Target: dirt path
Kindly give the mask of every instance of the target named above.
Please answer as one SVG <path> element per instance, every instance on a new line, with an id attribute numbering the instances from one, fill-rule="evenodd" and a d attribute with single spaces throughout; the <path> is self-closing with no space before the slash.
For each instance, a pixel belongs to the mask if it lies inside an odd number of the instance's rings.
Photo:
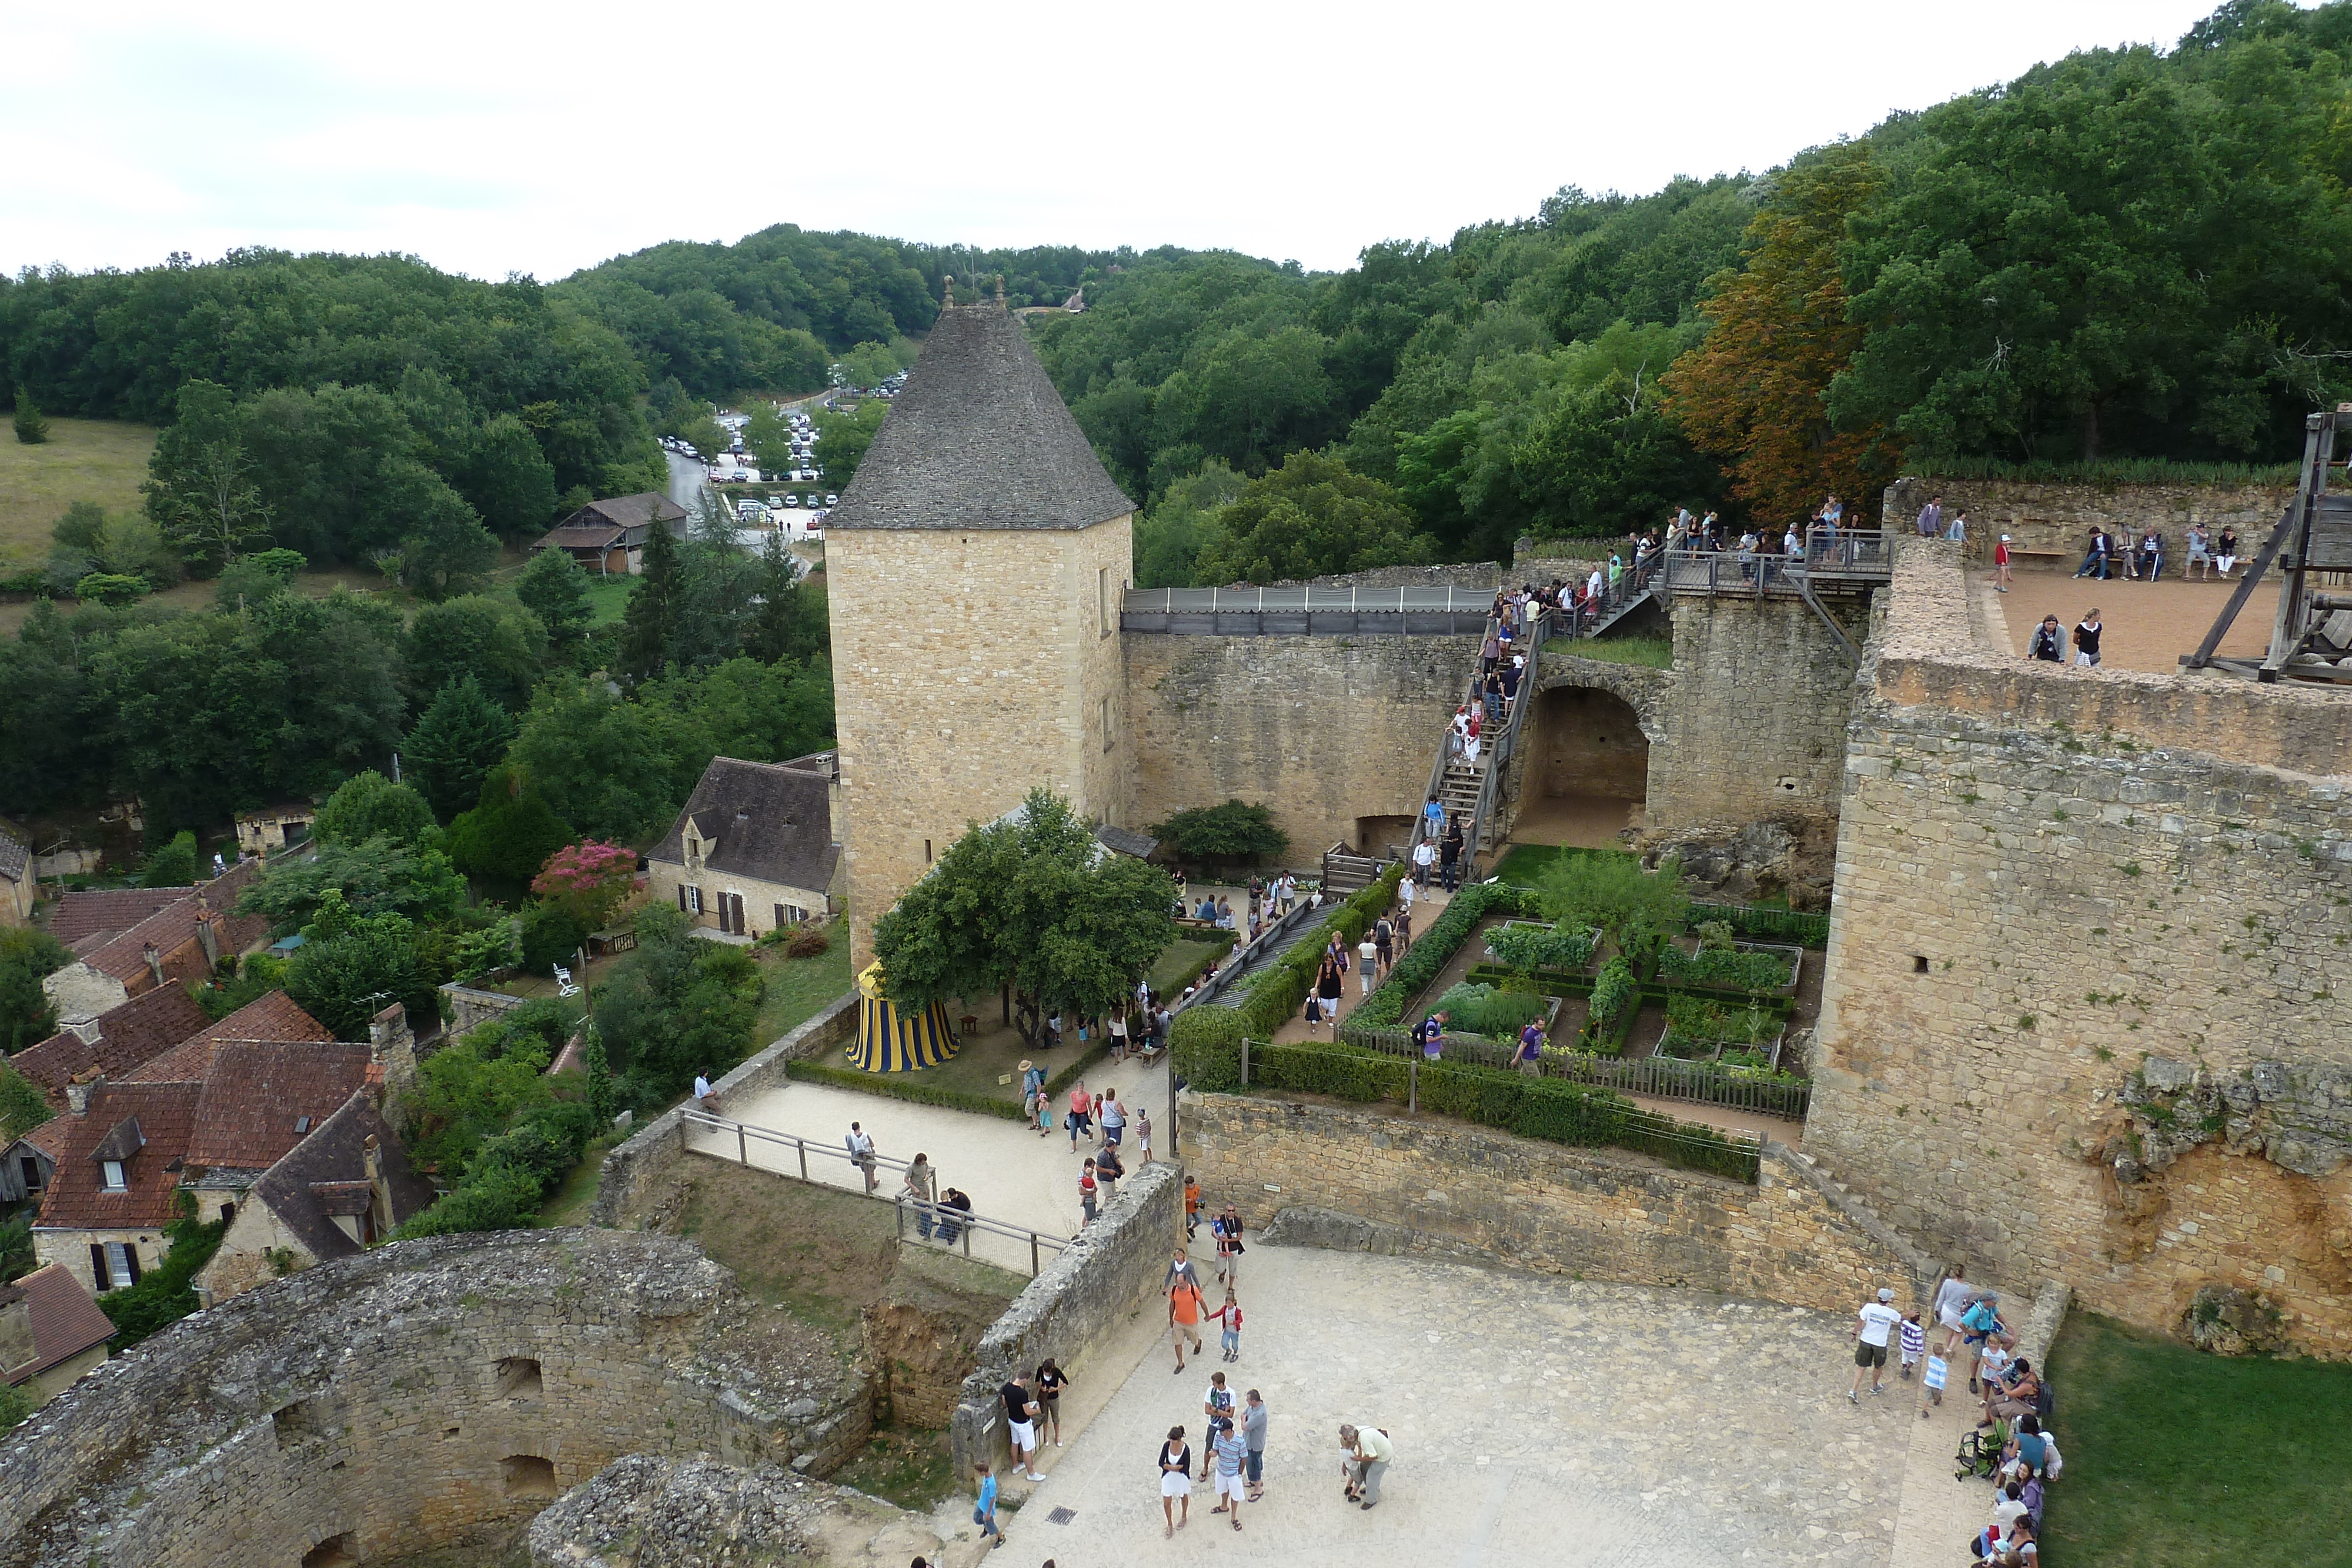
<path id="1" fill-rule="evenodd" d="M 1336 1039 L 1338 1029 L 1366 995 L 1352 953 L 1349 970 L 1345 977 L 1338 1019 L 1328 1024 L 1308 1025 L 1302 1015 L 1295 1015 L 1276 1031 L 1274 1043 L 1328 1041 Z M 1452 897 L 1433 883 L 1415 899 L 1412 922 L 1416 933 L 1427 933 Z"/>

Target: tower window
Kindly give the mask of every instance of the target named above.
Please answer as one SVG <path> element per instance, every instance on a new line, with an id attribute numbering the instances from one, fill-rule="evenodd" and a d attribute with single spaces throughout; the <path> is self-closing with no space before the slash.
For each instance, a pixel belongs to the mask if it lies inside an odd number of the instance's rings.
<path id="1" fill-rule="evenodd" d="M 1098 569 L 1098 610 L 1100 635 L 1108 636 L 1117 629 L 1114 610 L 1114 586 L 1111 567 L 1106 566 Z"/>
<path id="2" fill-rule="evenodd" d="M 1099 699 L 1099 720 L 1102 732 L 1102 749 L 1107 753 L 1114 747 L 1114 733 L 1112 729 L 1110 698 L 1106 695 Z"/>

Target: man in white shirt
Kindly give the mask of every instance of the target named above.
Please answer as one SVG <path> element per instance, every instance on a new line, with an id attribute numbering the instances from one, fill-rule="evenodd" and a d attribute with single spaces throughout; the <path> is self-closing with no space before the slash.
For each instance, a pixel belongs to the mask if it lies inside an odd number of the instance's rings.
<path id="1" fill-rule="evenodd" d="M 1856 1328 L 1855 1371 L 1849 1401 L 1857 1404 L 1865 1371 L 1873 1371 L 1872 1390 L 1874 1396 L 1885 1393 L 1883 1379 L 1887 1359 L 1889 1336 L 1901 1323 L 1901 1314 L 1893 1308 L 1894 1291 L 1881 1287 L 1875 1301 L 1867 1302 L 1859 1310 Z"/>
<path id="2" fill-rule="evenodd" d="M 875 1142 L 870 1134 L 864 1132 L 859 1123 L 853 1122 L 845 1141 L 852 1162 L 863 1172 L 866 1191 L 870 1194 L 876 1190 L 877 1182 Z"/>
<path id="3" fill-rule="evenodd" d="M 1378 957 L 1377 945 L 1369 932 L 1357 946 L 1360 958 L 1359 968 L 1361 980 L 1361 995 L 1368 995 L 1373 990 Z"/>
<path id="4" fill-rule="evenodd" d="M 1429 838 L 1423 837 L 1413 850 L 1413 860 L 1415 873 L 1412 882 L 1425 883 L 1435 859 L 1435 847 Z M 1412 895 L 1405 894 L 1409 904 Z"/>

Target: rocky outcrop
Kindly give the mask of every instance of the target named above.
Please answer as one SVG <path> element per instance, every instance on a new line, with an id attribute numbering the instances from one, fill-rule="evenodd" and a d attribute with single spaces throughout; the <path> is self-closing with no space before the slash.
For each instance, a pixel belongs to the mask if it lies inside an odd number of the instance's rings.
<path id="1" fill-rule="evenodd" d="M 2352 1068 L 2263 1061 L 2237 1074 L 2217 1074 L 2166 1057 L 2150 1055 L 2116 1096 L 2131 1119 L 2131 1133 L 2110 1142 L 2101 1152 L 2119 1182 L 2128 1185 L 2169 1166 L 2190 1148 L 2214 1141 L 2233 1155 L 2257 1154 L 2285 1170 L 2314 1177 L 2329 1176 L 2352 1157 Z"/>
<path id="2" fill-rule="evenodd" d="M 1834 871 L 1836 820 L 1821 814 L 1790 811 L 1741 826 L 1716 823 L 1642 834 L 1635 843 L 1645 867 L 1654 870 L 1667 854 L 1677 855 L 1685 879 L 1709 893 L 1736 902 L 1755 902 L 1785 896 L 1792 910 L 1826 911 Z"/>
<path id="3" fill-rule="evenodd" d="M 941 1542 L 924 1519 L 856 1492 L 812 1481 L 773 1466 L 737 1467 L 637 1453 L 617 1459 L 550 1505 L 532 1522 L 525 1537 L 532 1568 L 771 1568 L 789 1562 L 836 1568 L 885 1563 L 894 1568 L 919 1554 L 937 1556 Z"/>
<path id="4" fill-rule="evenodd" d="M 2182 1329 L 2194 1347 L 2221 1355 L 2241 1355 L 2274 1353 L 2287 1347 L 2283 1315 L 2262 1296 L 2235 1287 L 2210 1286 L 2199 1290 L 2183 1318 Z"/>

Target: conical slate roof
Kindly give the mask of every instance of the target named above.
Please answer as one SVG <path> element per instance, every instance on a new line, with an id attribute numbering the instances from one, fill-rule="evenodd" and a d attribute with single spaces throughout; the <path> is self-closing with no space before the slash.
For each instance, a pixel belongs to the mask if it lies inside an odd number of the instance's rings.
<path id="1" fill-rule="evenodd" d="M 1023 322 L 998 302 L 944 309 L 842 501 L 824 518 L 826 528 L 979 529 L 1081 529 L 1133 511 L 1134 505 L 1109 477 L 1031 349 Z"/>

